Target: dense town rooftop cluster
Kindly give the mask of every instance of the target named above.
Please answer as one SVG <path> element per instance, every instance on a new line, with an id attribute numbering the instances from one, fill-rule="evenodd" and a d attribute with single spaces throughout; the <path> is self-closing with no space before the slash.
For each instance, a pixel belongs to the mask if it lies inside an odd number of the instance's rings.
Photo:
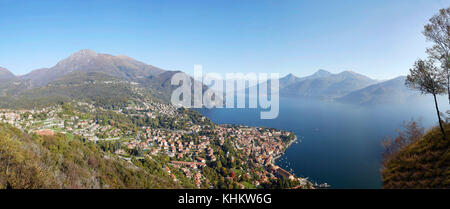
<path id="1" fill-rule="evenodd" d="M 65 134 L 71 137 L 80 136 L 83 140 L 95 142 L 105 149 L 103 150 L 131 163 L 133 158 L 142 160 L 161 161 L 162 169 L 171 177 L 173 181 L 199 188 L 213 188 L 231 185 L 235 188 L 255 188 L 284 179 L 294 182 L 291 187 L 300 188 L 310 188 L 311 184 L 307 179 L 299 178 L 275 165 L 274 160 L 283 154 L 286 149 L 296 138 L 292 133 L 275 129 L 228 125 L 220 125 L 214 124 L 204 117 L 186 110 L 181 110 L 166 104 L 145 102 L 140 105 L 132 104 L 125 108 L 110 111 L 84 102 L 72 102 L 39 109 L 25 110 L 18 110 L 0 109 L 0 122 L 8 123 L 26 132 L 41 135 Z"/>

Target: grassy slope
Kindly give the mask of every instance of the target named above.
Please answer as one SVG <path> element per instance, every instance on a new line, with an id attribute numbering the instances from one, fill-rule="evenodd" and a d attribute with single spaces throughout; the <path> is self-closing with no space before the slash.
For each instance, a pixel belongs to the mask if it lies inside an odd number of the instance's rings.
<path id="1" fill-rule="evenodd" d="M 406 147 L 388 161 L 387 162 L 381 172 L 383 180 L 383 188 L 450 188 L 450 140 L 443 140 L 439 127 L 436 127 L 429 131 L 428 131 L 422 139 Z M 447 136 L 450 136 L 450 125 L 447 123 L 446 130 Z"/>
<path id="2" fill-rule="evenodd" d="M 31 108 L 49 106 L 63 101 L 67 102 L 72 100 L 93 102 L 98 105 L 107 108 L 114 106 L 126 106 L 127 103 L 134 101 L 141 101 L 145 98 L 151 99 L 155 101 L 161 101 L 159 98 L 153 95 L 155 90 L 148 88 L 137 88 L 139 85 L 133 85 L 125 81 L 103 73 L 93 72 L 86 73 L 82 72 L 75 72 L 59 78 L 45 86 L 37 88 L 21 90 L 17 95 L 10 93 L 4 93 L 9 91 L 16 92 L 15 88 L 2 90 L 2 87 L 0 83 L 0 106 L 7 108 Z"/>
<path id="3" fill-rule="evenodd" d="M 103 152 L 95 145 L 91 143 L 85 143 L 76 138 L 72 139 L 68 139 L 65 135 L 59 134 L 55 136 L 44 137 L 40 136 L 26 134 L 17 129 L 5 124 L 0 124 L 0 188 L 95 188 L 180 188 L 165 175 L 156 174 L 151 174 L 151 170 L 135 166 L 130 163 L 110 157 Z"/>

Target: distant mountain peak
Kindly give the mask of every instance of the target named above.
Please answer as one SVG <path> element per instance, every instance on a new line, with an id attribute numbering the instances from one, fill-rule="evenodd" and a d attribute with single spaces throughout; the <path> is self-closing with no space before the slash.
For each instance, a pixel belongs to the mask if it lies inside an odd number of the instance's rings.
<path id="1" fill-rule="evenodd" d="M 293 83 L 298 79 L 294 74 L 290 73 L 289 74 L 281 78 L 280 81 L 284 84 L 288 84 Z"/>
<path id="2" fill-rule="evenodd" d="M 290 73 L 283 78 L 285 78 L 289 79 L 296 78 L 296 76 L 294 74 Z"/>
<path id="3" fill-rule="evenodd" d="M 8 69 L 1 67 L 0 68 L 0 72 L 10 72 Z"/>
<path id="4" fill-rule="evenodd" d="M 333 74 L 328 71 L 321 69 L 320 69 L 312 75 L 315 77 L 322 77 L 332 75 L 330 74 Z"/>
<path id="5" fill-rule="evenodd" d="M 78 56 L 95 56 L 98 54 L 92 50 L 88 49 L 83 49 L 79 51 L 72 54 L 71 57 L 73 56 L 77 57 Z"/>
<path id="6" fill-rule="evenodd" d="M 345 70 L 347 71 L 343 71 L 340 73 L 338 74 L 349 75 L 358 74 L 356 73 L 355 72 L 350 70 Z"/>
<path id="7" fill-rule="evenodd" d="M 70 56 L 65 59 L 62 60 L 56 65 L 61 64 L 67 62 L 78 62 L 84 60 L 89 60 L 89 59 L 97 57 L 98 54 L 95 52 L 89 49 L 84 49 L 70 55 Z"/>
<path id="8" fill-rule="evenodd" d="M 336 75 L 348 78 L 359 79 L 365 80 L 367 81 L 374 82 L 376 81 L 371 78 L 362 74 L 356 73 L 357 72 L 346 70 L 348 71 L 344 71 Z"/>
<path id="9" fill-rule="evenodd" d="M 21 77 L 23 79 L 29 79 L 37 86 L 43 86 L 56 79 L 64 76 L 70 73 L 78 71 L 85 72 L 99 72 L 128 81 L 140 81 L 144 82 L 145 79 L 151 76 L 157 75 L 165 71 L 161 69 L 146 64 L 124 55 L 117 56 L 101 53 L 97 53 L 89 49 L 84 49 L 72 54 L 68 57 L 59 61 L 55 66 L 47 69 L 35 70 Z"/>
<path id="10" fill-rule="evenodd" d="M 16 77 L 13 73 L 8 70 L 8 69 L 0 67 L 0 80 L 7 80 L 12 79 Z"/>
<path id="11" fill-rule="evenodd" d="M 55 67 L 62 68 L 78 68 L 76 67 L 84 64 L 88 64 L 93 60 L 97 58 L 99 54 L 89 49 L 84 49 L 70 55 L 70 56 L 58 62 Z M 74 69 L 69 69 L 70 71 Z"/>

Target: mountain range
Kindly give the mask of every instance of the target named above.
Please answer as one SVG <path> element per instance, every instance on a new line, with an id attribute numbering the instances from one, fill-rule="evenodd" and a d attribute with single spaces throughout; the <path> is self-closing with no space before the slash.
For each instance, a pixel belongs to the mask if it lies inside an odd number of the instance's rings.
<path id="1" fill-rule="evenodd" d="M 405 86 L 405 76 L 400 76 L 396 78 L 385 81 L 378 81 L 357 73 L 350 71 L 346 71 L 336 74 L 324 70 L 320 70 L 310 76 L 302 77 L 296 77 L 293 73 L 279 79 L 280 95 L 290 97 L 311 98 L 357 104 L 395 104 L 408 102 L 423 99 L 423 96 Z"/>
<path id="2" fill-rule="evenodd" d="M 107 54 L 103 54 L 97 53 L 91 50 L 81 50 L 62 60 L 52 67 L 39 69 L 22 76 L 20 78 L 24 80 L 31 80 L 35 86 L 43 86 L 58 78 L 76 71 L 85 72 L 100 72 L 125 80 L 129 81 L 144 82 L 152 76 L 157 76 L 167 71 L 148 65 L 123 55 L 115 56 Z"/>
<path id="3" fill-rule="evenodd" d="M 320 70 L 310 76 L 299 78 L 295 77 L 294 75 L 290 74 L 280 79 L 280 92 L 285 95 L 290 96 L 310 97 L 322 99 L 334 99 L 345 95 L 351 92 L 368 86 L 376 83 L 376 81 L 365 76 L 349 71 L 345 71 L 338 74 L 333 74 L 324 70 Z"/>
<path id="4" fill-rule="evenodd" d="M 393 79 L 377 83 L 366 87 L 359 90 L 354 91 L 344 96 L 337 99 L 337 101 L 360 104 L 396 104 L 405 103 L 413 101 L 423 100 L 425 97 L 418 92 L 413 91 L 405 86 L 405 82 L 406 76 L 400 76 Z"/>
<path id="5" fill-rule="evenodd" d="M 172 91 L 177 86 L 172 86 L 170 82 L 171 76 L 181 71 L 170 71 L 146 64 L 124 55 L 115 55 L 97 53 L 87 49 L 79 51 L 60 61 L 53 67 L 34 70 L 27 74 L 20 76 L 16 76 L 8 70 L 0 67 L 0 105 L 11 104 L 34 103 L 38 100 L 50 102 L 55 100 L 72 99 L 104 100 L 115 104 L 121 101 L 128 101 L 139 95 L 145 95 L 164 102 L 168 102 Z M 399 77 L 381 82 L 351 71 L 344 71 L 340 73 L 334 74 L 324 70 L 319 70 L 315 73 L 305 77 L 298 77 L 290 73 L 279 80 L 281 96 L 310 98 L 358 104 L 374 104 L 401 103 L 419 98 L 418 94 L 405 87 L 404 82 L 406 77 Z M 203 85 L 203 90 L 207 87 L 191 78 L 195 85 Z"/>
<path id="6" fill-rule="evenodd" d="M 171 78 L 175 73 L 184 73 L 180 71 L 171 71 L 165 70 L 146 64 L 124 55 L 117 56 L 106 54 L 97 53 L 91 50 L 81 50 L 60 61 L 53 67 L 34 70 L 27 74 L 20 76 L 16 76 L 8 70 L 0 67 L 0 95 L 3 104 L 12 102 L 21 103 L 25 100 L 27 103 L 34 99 L 39 100 L 60 100 L 78 98 L 88 99 L 85 97 L 90 94 L 89 99 L 104 97 L 115 98 L 118 100 L 124 100 L 135 93 L 131 94 L 131 89 L 135 90 L 140 87 L 140 94 L 144 93 L 156 100 L 163 102 L 169 102 L 171 92 L 178 86 L 171 86 Z M 190 78 L 194 85 L 203 85 L 199 82 L 197 82 Z M 96 80 L 101 82 L 92 82 Z M 63 83 L 67 85 L 60 85 Z"/>
<path id="7" fill-rule="evenodd" d="M 8 81 L 16 78 L 16 76 L 7 69 L 5 68 L 0 67 L 0 82 Z"/>

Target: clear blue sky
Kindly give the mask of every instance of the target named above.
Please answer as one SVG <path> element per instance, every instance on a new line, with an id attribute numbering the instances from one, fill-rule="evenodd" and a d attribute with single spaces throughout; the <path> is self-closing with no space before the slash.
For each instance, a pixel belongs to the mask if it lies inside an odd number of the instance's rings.
<path id="1" fill-rule="evenodd" d="M 319 69 L 325 69 L 332 72 L 350 70 L 368 75 L 375 78 L 384 79 L 406 74 L 409 68 L 416 59 L 425 56 L 424 50 L 428 44 L 421 33 L 424 23 L 441 8 L 450 6 L 450 0 L 384 0 L 276 1 L 248 0 L 232 1 L 228 0 L 200 1 L 117 1 L 113 0 L 101 1 L 78 0 L 74 1 L 53 1 L 32 0 L 28 1 L 0 0 L 0 66 L 10 69 L 14 74 L 24 74 L 37 68 L 53 66 L 60 60 L 79 50 L 88 48 L 101 53 L 124 54 L 150 64 L 169 70 L 180 70 L 191 73 L 195 64 L 203 64 L 206 72 L 278 72 L 283 75 L 291 72 L 299 76 L 307 75 Z"/>

